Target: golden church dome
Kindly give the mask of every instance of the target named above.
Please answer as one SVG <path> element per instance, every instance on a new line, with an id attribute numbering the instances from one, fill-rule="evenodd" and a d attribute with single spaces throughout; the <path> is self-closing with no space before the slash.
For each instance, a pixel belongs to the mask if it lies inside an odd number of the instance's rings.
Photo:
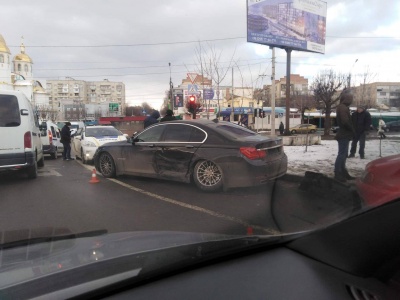
<path id="1" fill-rule="evenodd" d="M 14 61 L 19 61 L 33 63 L 32 59 L 26 54 L 24 53 L 19 53 L 21 54 L 18 54 L 14 57 Z"/>
<path id="2" fill-rule="evenodd" d="M 0 52 L 3 52 L 11 54 L 11 53 L 8 47 L 7 46 L 5 41 L 2 35 L 0 33 Z"/>
<path id="3" fill-rule="evenodd" d="M 24 62 L 33 63 L 32 59 L 25 53 L 25 47 L 22 41 L 20 48 L 21 49 L 21 53 L 16 55 L 14 58 L 14 61 L 20 61 Z"/>

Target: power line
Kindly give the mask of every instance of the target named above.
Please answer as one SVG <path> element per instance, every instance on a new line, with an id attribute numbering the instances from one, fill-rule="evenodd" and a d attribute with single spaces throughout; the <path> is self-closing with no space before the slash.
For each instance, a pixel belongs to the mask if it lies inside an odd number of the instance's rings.
<path id="1" fill-rule="evenodd" d="M 119 47 L 133 47 L 150 46 L 171 45 L 186 44 L 206 42 L 211 42 L 232 40 L 243 39 L 247 39 L 247 37 L 232 37 L 228 38 L 211 39 L 201 40 L 184 41 L 170 42 L 145 43 L 129 44 L 114 44 L 106 45 L 108 44 L 100 45 L 25 45 L 26 47 L 31 48 L 96 48 Z M 326 36 L 326 38 L 347 39 L 399 39 L 400 37 L 380 36 Z M 12 45 L 8 47 L 20 47 L 20 45 L 16 46 Z"/>

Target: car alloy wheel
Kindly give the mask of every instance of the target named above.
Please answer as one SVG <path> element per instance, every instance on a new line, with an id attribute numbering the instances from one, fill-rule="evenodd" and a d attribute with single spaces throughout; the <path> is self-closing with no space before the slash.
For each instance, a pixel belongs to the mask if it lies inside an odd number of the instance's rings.
<path id="1" fill-rule="evenodd" d="M 101 153 L 99 159 L 99 170 L 102 175 L 107 178 L 114 177 L 115 177 L 116 171 L 114 162 L 112 157 L 109 153 L 105 152 L 103 153 Z"/>
<path id="2" fill-rule="evenodd" d="M 208 191 L 214 191 L 218 190 L 222 187 L 223 181 L 223 176 L 222 171 L 218 165 L 213 162 L 204 160 L 197 163 L 194 170 L 194 180 L 196 184 L 201 190 Z"/>
<path id="3" fill-rule="evenodd" d="M 292 130 L 291 132 L 292 134 L 296 134 L 296 130 Z"/>

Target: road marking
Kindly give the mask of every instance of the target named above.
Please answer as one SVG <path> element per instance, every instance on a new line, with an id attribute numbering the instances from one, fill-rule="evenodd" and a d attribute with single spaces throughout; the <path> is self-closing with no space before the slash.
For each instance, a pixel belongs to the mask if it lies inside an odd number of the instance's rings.
<path id="1" fill-rule="evenodd" d="M 267 228 L 260 226 L 251 224 L 241 219 L 234 217 L 226 215 L 210 210 L 197 206 L 178 201 L 167 197 L 161 196 L 157 194 L 141 189 L 125 183 L 116 179 L 110 178 L 104 178 L 111 181 L 124 187 L 134 191 L 151 197 L 162 201 L 196 211 L 215 217 L 228 221 L 230 221 L 241 225 L 247 228 L 250 227 L 254 229 L 259 230 L 272 235 L 281 235 L 280 232 L 273 229 Z M 95 168 L 82 164 L 85 168 L 91 171 Z"/>

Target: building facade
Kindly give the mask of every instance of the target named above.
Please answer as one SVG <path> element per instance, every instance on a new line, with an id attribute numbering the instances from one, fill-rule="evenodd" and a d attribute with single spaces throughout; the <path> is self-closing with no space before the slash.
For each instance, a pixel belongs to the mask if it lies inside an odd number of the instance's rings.
<path id="1" fill-rule="evenodd" d="M 354 103 L 358 105 L 364 105 L 368 107 L 385 109 L 394 108 L 400 108 L 400 82 L 374 82 L 376 83 L 363 84 L 359 86 L 352 88 L 354 92 Z"/>
<path id="2" fill-rule="evenodd" d="M 88 81 L 78 80 L 68 77 L 62 80 L 47 80 L 46 91 L 50 94 L 49 103 L 54 108 L 59 108 L 63 119 L 70 120 L 97 119 L 99 115 L 103 117 L 110 116 L 123 116 L 126 104 L 125 100 L 125 84 L 121 82 L 113 82 L 106 79 L 102 81 Z"/>

